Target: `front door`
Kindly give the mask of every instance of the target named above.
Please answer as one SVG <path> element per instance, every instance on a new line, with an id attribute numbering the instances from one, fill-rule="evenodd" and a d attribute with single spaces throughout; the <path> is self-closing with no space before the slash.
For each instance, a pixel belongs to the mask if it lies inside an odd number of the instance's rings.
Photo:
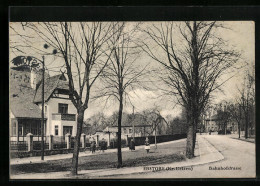
<path id="1" fill-rule="evenodd" d="M 72 131 L 73 127 L 71 126 L 63 126 L 63 134 L 64 136 L 69 133 L 71 135 L 72 135 Z"/>

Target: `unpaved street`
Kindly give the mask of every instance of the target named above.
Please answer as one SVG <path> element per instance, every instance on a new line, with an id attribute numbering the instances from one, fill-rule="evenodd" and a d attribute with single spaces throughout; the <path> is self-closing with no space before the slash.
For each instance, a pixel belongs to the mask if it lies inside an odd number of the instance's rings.
<path id="1" fill-rule="evenodd" d="M 235 139 L 230 138 L 229 136 L 217 135 L 201 135 L 202 138 L 204 138 L 213 145 L 216 149 L 220 151 L 224 157 L 224 159 L 218 162 L 215 162 L 202 165 L 194 166 L 192 171 L 190 170 L 178 170 L 154 172 L 146 173 L 131 175 L 124 175 L 123 178 L 185 178 L 242 178 L 255 177 L 255 168 L 256 170 L 255 161 L 255 144 L 253 143 L 243 141 Z M 212 170 L 214 169 L 223 169 L 221 170 Z"/>

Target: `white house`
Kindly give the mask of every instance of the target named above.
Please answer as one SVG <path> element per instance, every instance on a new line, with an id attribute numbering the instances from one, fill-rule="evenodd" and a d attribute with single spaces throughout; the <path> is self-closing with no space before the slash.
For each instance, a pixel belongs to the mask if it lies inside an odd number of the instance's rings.
<path id="1" fill-rule="evenodd" d="M 34 135 L 34 140 L 40 140 L 41 130 L 41 117 L 42 87 L 41 74 L 36 72 L 25 66 L 14 67 L 10 69 L 9 88 L 10 86 L 9 95 L 10 117 L 10 135 L 11 141 L 23 141 L 26 134 L 31 133 Z M 74 137 L 76 134 L 76 118 L 77 110 L 69 99 L 69 91 L 68 82 L 63 74 L 50 77 L 46 74 L 44 84 L 44 92 L 45 124 L 44 135 L 47 136 L 52 135 L 58 137 L 62 137 L 69 132 Z"/>

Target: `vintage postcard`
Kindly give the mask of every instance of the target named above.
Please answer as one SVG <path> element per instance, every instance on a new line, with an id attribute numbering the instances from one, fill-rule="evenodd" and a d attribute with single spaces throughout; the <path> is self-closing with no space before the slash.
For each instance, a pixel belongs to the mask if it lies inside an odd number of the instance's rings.
<path id="1" fill-rule="evenodd" d="M 118 179 L 157 178 L 256 178 L 255 126 L 255 23 L 251 21 L 147 21 L 91 22 L 87 21 L 75 22 L 9 22 L 9 82 L 10 132 L 9 136 L 10 172 L 10 179 Z"/>

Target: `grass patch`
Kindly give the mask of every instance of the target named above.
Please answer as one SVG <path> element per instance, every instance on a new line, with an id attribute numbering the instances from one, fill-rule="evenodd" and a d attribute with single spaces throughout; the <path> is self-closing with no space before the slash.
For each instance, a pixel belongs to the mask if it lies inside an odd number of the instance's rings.
<path id="1" fill-rule="evenodd" d="M 185 149 L 185 142 L 179 142 L 174 144 L 160 145 L 156 150 L 153 146 L 151 149 L 151 153 L 146 154 L 146 150 L 142 149 L 134 151 L 126 151 L 122 152 L 123 163 L 123 167 L 134 167 L 152 165 L 168 163 L 182 161 L 186 158 L 182 153 Z M 11 165 L 11 174 L 39 173 L 55 172 L 66 171 L 70 171 L 71 167 L 72 159 L 65 159 L 61 160 L 57 160 L 49 161 L 42 163 L 38 163 L 15 165 Z M 103 153 L 99 152 L 95 155 L 91 156 L 80 157 L 78 162 L 79 166 L 78 165 L 78 170 L 93 170 L 98 169 L 117 168 L 117 152 L 109 153 Z"/>

